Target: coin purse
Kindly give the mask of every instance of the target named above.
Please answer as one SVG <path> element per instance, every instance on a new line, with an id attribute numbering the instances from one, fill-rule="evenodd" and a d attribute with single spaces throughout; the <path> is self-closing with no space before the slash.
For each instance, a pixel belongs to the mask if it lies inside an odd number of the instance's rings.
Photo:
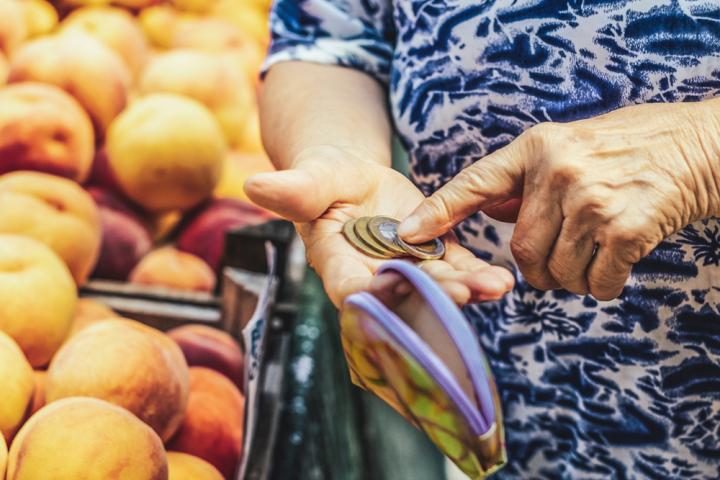
<path id="1" fill-rule="evenodd" d="M 342 343 L 353 383 L 378 396 L 429 437 L 432 442 L 466 474 L 473 479 L 481 479 L 499 469 L 506 461 L 506 456 L 499 398 L 486 359 L 468 322 L 455 304 L 427 274 L 407 261 L 391 260 L 383 264 L 378 273 L 395 272 L 403 276 L 415 289 L 402 304 L 391 309 L 370 293 L 361 292 L 348 296 L 340 313 Z"/>

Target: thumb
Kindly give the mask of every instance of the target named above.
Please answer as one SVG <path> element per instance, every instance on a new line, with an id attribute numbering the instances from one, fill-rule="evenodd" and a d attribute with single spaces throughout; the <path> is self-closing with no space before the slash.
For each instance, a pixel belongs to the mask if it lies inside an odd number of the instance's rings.
<path id="1" fill-rule="evenodd" d="M 402 222 L 398 229 L 399 236 L 411 243 L 424 242 L 443 235 L 458 223 L 470 215 L 484 208 L 491 208 L 505 203 L 512 199 L 521 196 L 524 173 L 524 160 L 527 156 L 527 150 L 519 137 L 515 142 L 487 156 L 461 171 L 451 180 L 432 195 L 424 200 L 408 218 Z"/>
<path id="2" fill-rule="evenodd" d="M 302 223 L 310 221 L 320 216 L 329 206 L 329 201 L 323 200 L 323 194 L 319 190 L 315 175 L 301 168 L 288 170 L 256 174 L 248 178 L 244 185 L 244 189 L 250 200 L 262 207 L 272 211 L 289 220 Z"/>

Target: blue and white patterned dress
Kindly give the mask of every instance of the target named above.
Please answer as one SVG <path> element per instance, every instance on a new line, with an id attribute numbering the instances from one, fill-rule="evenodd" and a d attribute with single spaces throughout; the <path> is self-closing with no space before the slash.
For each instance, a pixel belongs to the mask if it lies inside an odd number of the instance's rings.
<path id="1" fill-rule="evenodd" d="M 720 1 L 683 0 L 276 0 L 272 17 L 273 40 L 268 65 L 290 59 L 350 66 L 367 72 L 388 85 L 393 122 L 412 158 L 413 180 L 428 195 L 463 168 L 510 141 L 533 124 L 545 121 L 567 121 L 591 117 L 634 103 L 696 101 L 716 96 L 720 90 Z M 496 478 L 521 479 L 720 479 L 720 219 L 710 218 L 691 225 L 671 237 L 634 268 L 632 277 L 619 300 L 604 303 L 562 291 L 538 292 L 519 278 L 517 288 L 502 301 L 468 308 L 493 367 L 503 401 L 510 463 Z M 475 214 L 456 230 L 463 244 L 494 264 L 514 266 L 508 247 L 512 227 Z"/>

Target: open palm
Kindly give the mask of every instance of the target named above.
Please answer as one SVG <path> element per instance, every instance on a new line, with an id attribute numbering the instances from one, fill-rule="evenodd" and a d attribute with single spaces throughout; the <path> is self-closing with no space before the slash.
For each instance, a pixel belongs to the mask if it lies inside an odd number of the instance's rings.
<path id="1" fill-rule="evenodd" d="M 260 205 L 296 222 L 297 229 L 305 244 L 308 261 L 321 277 L 329 297 L 338 307 L 347 295 L 362 290 L 371 290 L 379 294 L 401 296 L 408 292 L 408 286 L 397 276 L 391 275 L 375 278 L 375 273 L 384 260 L 369 257 L 356 250 L 342 235 L 342 226 L 349 220 L 366 216 L 383 215 L 403 220 L 422 202 L 424 196 L 407 178 L 390 168 L 363 159 L 351 152 L 334 148 L 330 159 L 327 153 L 311 157 L 296 163 L 293 170 L 257 175 L 247 182 L 246 190 L 251 199 Z M 422 261 L 422 268 L 439 282 L 458 304 L 498 298 L 512 286 L 513 278 L 509 272 L 499 267 L 490 266 L 459 245 L 452 236 L 446 240 L 446 254 L 443 260 Z"/>

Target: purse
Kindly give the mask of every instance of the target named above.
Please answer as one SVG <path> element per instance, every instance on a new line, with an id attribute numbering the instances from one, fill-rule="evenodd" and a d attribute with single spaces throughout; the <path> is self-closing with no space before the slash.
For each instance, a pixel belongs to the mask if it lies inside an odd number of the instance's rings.
<path id="1" fill-rule="evenodd" d="M 390 307 L 368 292 L 358 292 L 347 297 L 340 312 L 341 338 L 352 381 L 358 386 L 378 396 L 429 437 L 432 442 L 470 478 L 481 479 L 495 472 L 507 462 L 499 398 L 487 362 L 475 335 L 461 311 L 433 279 L 410 262 L 392 259 L 382 265 L 377 275 L 392 271 L 404 277 L 414 289 L 401 304 Z"/>

